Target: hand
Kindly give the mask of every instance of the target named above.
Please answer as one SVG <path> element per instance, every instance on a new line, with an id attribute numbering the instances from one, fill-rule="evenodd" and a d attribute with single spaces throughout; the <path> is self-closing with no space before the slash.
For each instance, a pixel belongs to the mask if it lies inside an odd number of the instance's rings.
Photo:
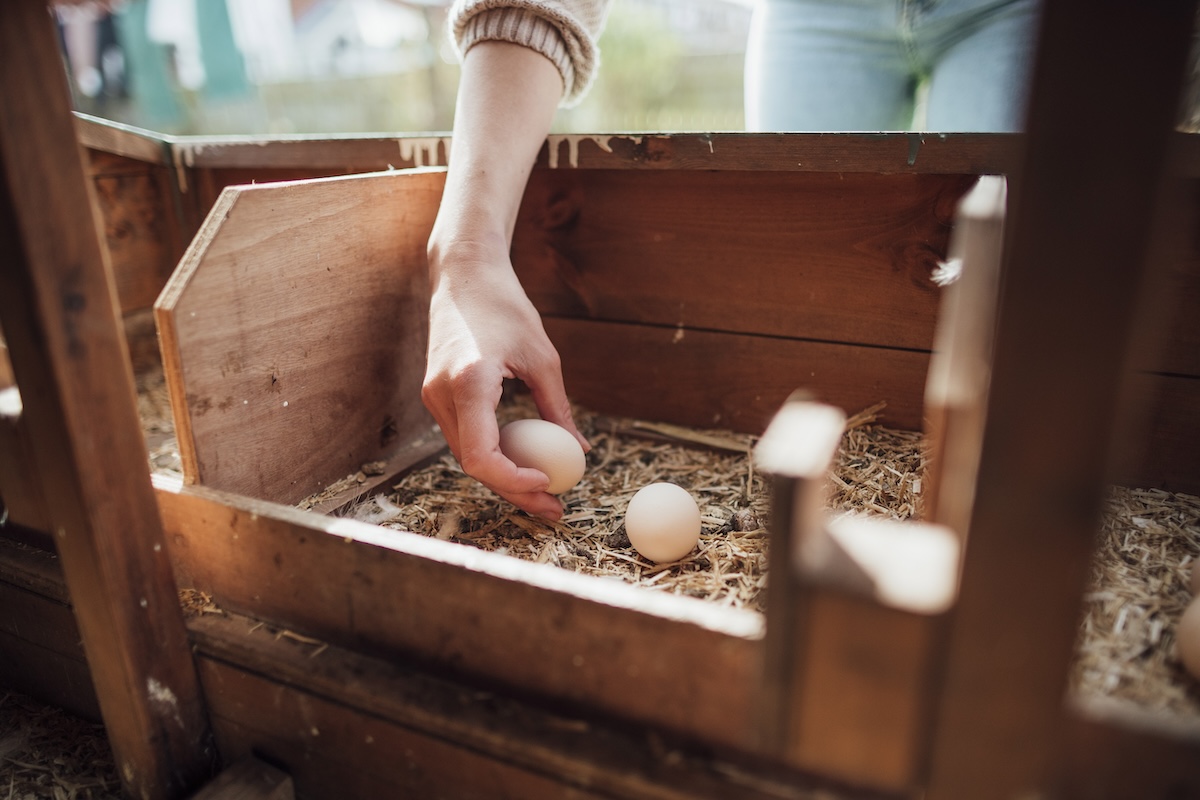
<path id="1" fill-rule="evenodd" d="M 441 276 L 434 287 L 430 308 L 430 344 L 422 396 L 464 471 L 508 501 L 532 514 L 555 520 L 562 516 L 562 501 L 545 491 L 549 478 L 539 470 L 518 467 L 500 451 L 496 411 L 505 377 L 520 379 L 529 387 L 540 415 L 572 432 L 586 451 L 591 448 L 575 426 L 563 383 L 559 355 L 544 332 L 539 314 L 525 294 L 505 255 L 501 264 L 478 253 L 459 254 L 452 267 L 441 263 L 431 271 Z M 430 258 L 439 258 L 434 248 Z"/>

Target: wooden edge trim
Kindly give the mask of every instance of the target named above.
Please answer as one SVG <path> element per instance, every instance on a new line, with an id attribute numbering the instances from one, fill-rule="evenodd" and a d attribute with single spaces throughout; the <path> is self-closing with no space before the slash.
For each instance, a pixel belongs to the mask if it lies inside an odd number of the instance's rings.
<path id="1" fill-rule="evenodd" d="M 408 556 L 454 566 L 470 571 L 615 607 L 694 625 L 700 628 L 740 638 L 753 639 L 761 637 L 763 628 L 762 616 L 756 612 L 719 606 L 699 599 L 644 590 L 632 585 L 574 573 L 551 565 L 533 563 L 502 554 L 464 546 L 415 533 L 394 530 L 351 519 L 327 517 L 297 508 L 198 486 L 184 486 L 176 477 L 153 475 L 152 481 L 162 503 L 171 501 L 173 495 L 198 498 L 250 516 L 272 519 L 309 532 L 334 536 L 354 546 L 386 549 Z"/>
<path id="2" fill-rule="evenodd" d="M 165 166 L 170 164 L 168 153 L 172 137 L 132 126 L 80 113 L 74 111 L 74 123 L 77 139 L 82 147 L 131 158 L 139 161 Z"/>
<path id="3" fill-rule="evenodd" d="M 242 190 L 238 187 L 228 187 L 222 192 L 184 253 L 178 265 L 164 286 L 153 306 L 153 314 L 158 334 L 165 379 L 174 420 L 183 473 L 189 484 L 200 481 L 198 462 L 186 394 L 186 384 L 175 319 L 176 306 L 200 265 L 204 252 L 219 232 L 225 218 L 233 209 Z"/>

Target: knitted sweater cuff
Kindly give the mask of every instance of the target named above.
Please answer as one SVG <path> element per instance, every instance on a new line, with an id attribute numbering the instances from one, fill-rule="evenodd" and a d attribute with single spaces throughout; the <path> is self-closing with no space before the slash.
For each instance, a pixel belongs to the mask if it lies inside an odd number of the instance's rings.
<path id="1" fill-rule="evenodd" d="M 453 32 L 454 40 L 461 55 L 465 55 L 473 45 L 483 41 L 503 41 L 526 46 L 543 55 L 553 63 L 562 77 L 564 90 L 561 106 L 574 105 L 586 92 L 594 76 L 596 56 L 594 44 L 585 37 L 574 35 L 569 25 L 542 15 L 532 8 L 507 6 L 489 8 L 482 4 L 476 13 L 457 19 Z"/>

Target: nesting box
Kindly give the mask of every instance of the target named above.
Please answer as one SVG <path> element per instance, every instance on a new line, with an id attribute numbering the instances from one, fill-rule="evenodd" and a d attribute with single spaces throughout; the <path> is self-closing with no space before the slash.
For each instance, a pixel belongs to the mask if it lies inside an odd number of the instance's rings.
<path id="1" fill-rule="evenodd" d="M 386 465 L 349 491 L 359 494 L 437 454 L 443 445 L 420 401 L 428 292 L 424 247 L 441 195 L 445 172 L 437 167 L 224 188 L 155 307 L 188 485 L 196 486 L 163 502 L 182 582 L 209 592 L 225 607 L 339 645 L 408 658 L 588 713 L 607 715 L 719 749 L 889 792 L 913 790 L 924 774 L 947 601 L 925 608 L 839 587 L 805 590 L 786 599 L 807 609 L 802 619 L 726 608 L 588 578 L 448 543 L 283 508 L 374 462 Z M 599 412 L 685 426 L 761 434 L 796 389 L 847 413 L 884 402 L 883 423 L 916 430 L 926 425 L 926 384 L 941 298 L 932 276 L 945 264 L 958 202 L 982 175 L 1007 173 L 1017 150 L 1011 136 L 838 135 L 566 136 L 549 139 L 524 198 L 512 247 L 513 265 L 561 355 L 570 399 Z M 1195 425 L 1180 425 L 1196 402 L 1194 351 L 1174 346 L 1165 357 L 1173 366 L 1141 361 L 1157 410 L 1149 455 L 1123 462 L 1124 475 L 1136 484 L 1191 488 Z M 235 718 L 257 703 L 252 685 L 215 659 L 204 664 L 217 714 Z M 1194 292 L 1197 277 L 1192 256 L 1176 253 L 1181 285 Z M 807 661 L 795 653 L 794 634 L 824 649 Z M 950 586 L 958 563 L 938 555 Z M 1190 323 L 1179 323 L 1177 341 L 1195 340 Z M 215 533 L 196 520 L 230 519 Z M 810 699 L 802 710 L 789 706 L 793 693 Z M 795 684 L 796 658 L 809 666 Z M 789 477 L 819 484 L 819 473 Z M 233 750 L 250 741 L 231 734 Z"/>

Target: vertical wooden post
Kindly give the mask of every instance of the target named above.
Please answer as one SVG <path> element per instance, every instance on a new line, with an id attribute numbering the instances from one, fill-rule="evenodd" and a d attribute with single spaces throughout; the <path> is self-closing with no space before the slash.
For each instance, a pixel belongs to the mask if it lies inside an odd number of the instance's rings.
<path id="1" fill-rule="evenodd" d="M 97 219 L 74 130 L 67 87 L 53 23 L 45 0 L 14 0 L 0 14 L 0 148 L 0 317 L 35 452 L 36 469 L 116 762 L 127 793 L 134 798 L 173 798 L 193 790 L 209 775 L 212 752 L 206 715 L 165 547 L 136 406 L 134 385 L 111 277 L 98 236 Z"/>
<path id="2" fill-rule="evenodd" d="M 1080 604 L 1098 526 L 1117 399 L 1138 298 L 1144 284 L 1142 265 L 1176 111 L 1195 0 L 1166 0 L 1154 3 L 1045 0 L 1023 165 L 1012 181 L 991 382 L 959 602 L 954 612 L 944 686 L 938 710 L 928 799 L 1043 797 L 1053 794 L 1068 669 L 1077 633 Z"/>

